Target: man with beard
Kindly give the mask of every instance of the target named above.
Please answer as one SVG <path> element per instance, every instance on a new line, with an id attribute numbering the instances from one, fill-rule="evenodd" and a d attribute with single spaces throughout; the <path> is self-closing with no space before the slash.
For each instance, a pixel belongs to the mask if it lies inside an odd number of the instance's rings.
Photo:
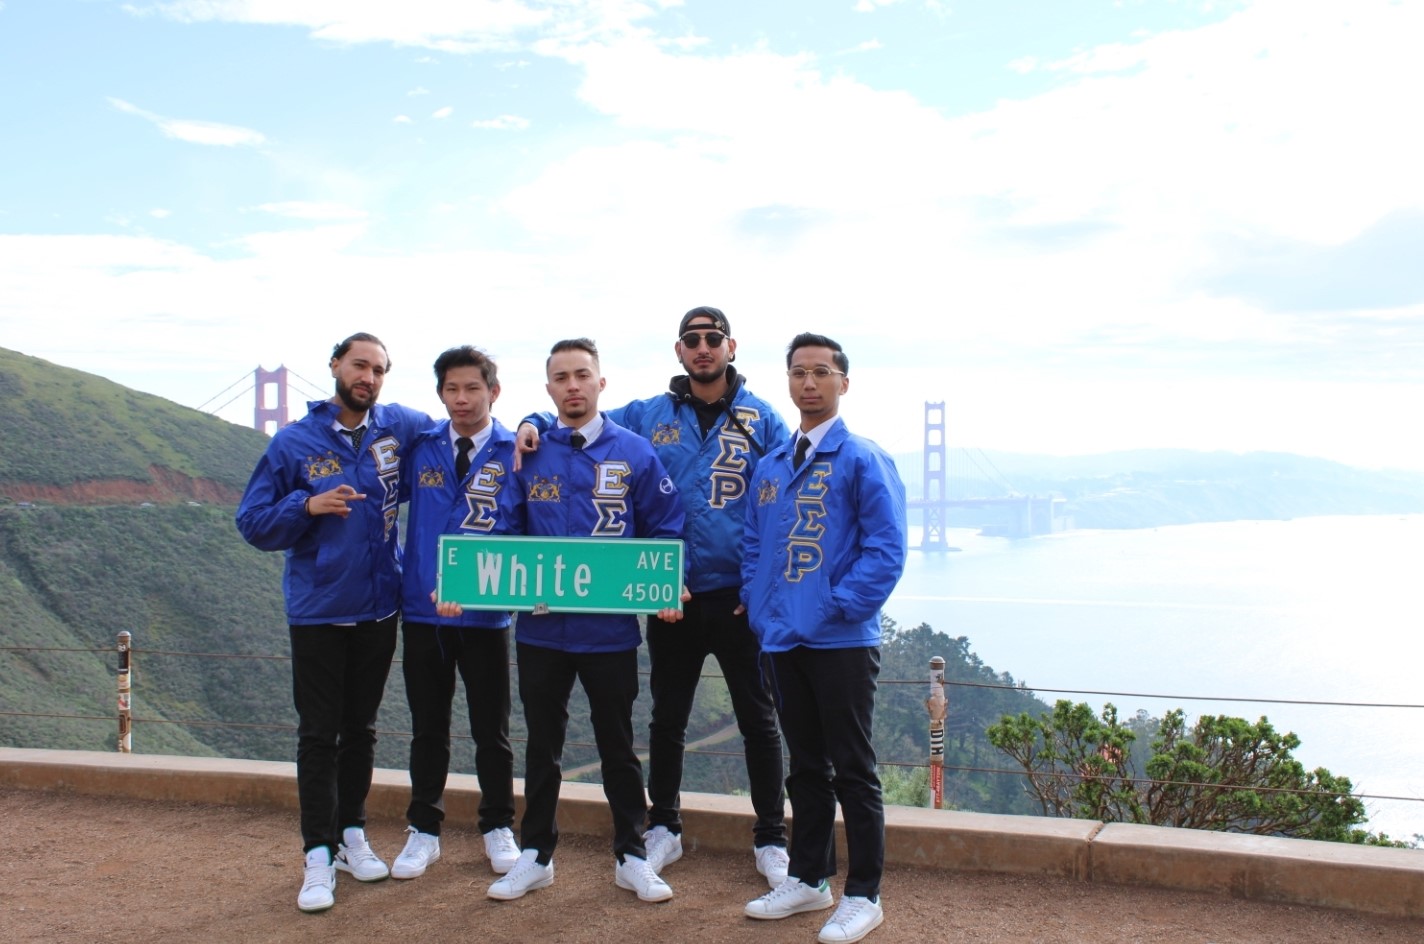
<path id="1" fill-rule="evenodd" d="M 737 345 L 723 311 L 702 305 L 682 315 L 673 352 L 686 373 L 672 377 L 668 392 L 609 411 L 609 419 L 649 440 L 679 490 L 687 520 L 688 588 L 692 594 L 682 622 L 674 626 L 650 615 L 647 624 L 652 704 L 649 748 L 647 862 L 657 872 L 682 856 L 680 797 L 687 727 L 703 665 L 709 654 L 720 664 L 743 741 L 750 796 L 756 818 L 753 829 L 755 869 L 776 889 L 787 877 L 781 737 L 758 663 L 759 645 L 738 598 L 747 485 L 766 449 L 789 438 L 789 431 L 772 405 L 752 394 L 733 365 Z M 538 447 L 538 434 L 552 425 L 548 414 L 529 417 L 519 431 L 524 452 Z"/>
<path id="2" fill-rule="evenodd" d="M 401 587 L 397 524 L 402 460 L 419 431 L 433 422 L 425 413 L 376 403 L 390 363 L 384 344 L 371 334 L 357 333 L 336 345 L 329 364 L 337 392 L 330 400 L 310 402 L 307 416 L 277 431 L 252 475 L 236 515 L 237 528 L 253 547 L 285 553 L 284 592 L 291 644 L 294 700 L 298 716 L 297 776 L 305 871 L 297 906 L 304 912 L 322 911 L 334 905 L 335 870 L 346 871 L 362 882 L 385 879 L 390 871 L 368 844 L 365 834 L 365 802 L 371 783 L 375 749 L 375 721 L 395 648 Z"/>

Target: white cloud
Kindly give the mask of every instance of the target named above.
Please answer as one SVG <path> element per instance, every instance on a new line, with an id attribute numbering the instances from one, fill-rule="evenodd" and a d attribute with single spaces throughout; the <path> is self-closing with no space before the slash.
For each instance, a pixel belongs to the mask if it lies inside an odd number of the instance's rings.
<path id="1" fill-rule="evenodd" d="M 260 132 L 235 126 L 211 122 L 173 119 L 159 122 L 160 129 L 169 136 L 191 143 L 220 146 L 254 146 L 263 144 L 266 139 Z"/>
<path id="2" fill-rule="evenodd" d="M 1423 151 L 1407 120 L 1410 89 L 1424 86 L 1424 69 L 1404 38 L 1424 31 L 1418 8 L 1365 1 L 1349 10 L 1348 28 L 1339 9 L 1269 2 L 1208 27 L 1095 50 L 1049 66 L 1067 75 L 1064 84 L 1032 98 L 1001 103 L 981 114 L 950 118 L 902 93 L 875 90 L 849 75 L 828 74 L 809 56 L 782 56 L 763 49 L 722 57 L 674 56 L 648 36 L 547 47 L 585 70 L 579 96 L 625 130 L 626 144 L 588 146 L 568 154 L 502 204 L 528 230 L 607 246 L 649 243 L 646 233 L 687 232 L 686 220 L 698 219 L 711 253 L 742 237 L 747 220 L 780 226 L 778 265 L 852 273 L 883 265 L 903 277 L 908 301 L 925 287 L 917 263 L 950 275 L 955 302 L 1013 327 L 1035 320 L 1055 337 L 1100 325 L 1152 322 L 1169 335 L 1177 331 L 1168 314 L 1199 267 L 1212 259 L 1216 234 L 1245 229 L 1310 240 L 1342 240 L 1399 206 L 1424 205 Z M 1051 252 L 1015 240 L 1098 226 L 1103 235 Z"/>
<path id="3" fill-rule="evenodd" d="M 435 119 L 442 119 L 447 118 L 452 115 L 454 110 L 452 106 L 445 106 L 433 112 L 431 117 Z"/>
<path id="4" fill-rule="evenodd" d="M 217 256 L 151 241 L 0 243 L 0 333 L 52 345 L 27 327 L 29 312 L 79 324 L 84 312 L 111 311 L 122 330 L 180 322 L 195 326 L 159 353 L 180 360 L 188 349 L 225 364 L 315 362 L 319 378 L 332 322 L 311 314 L 340 312 L 342 328 L 375 330 L 390 344 L 399 368 L 387 388 L 389 397 L 430 407 L 428 360 L 446 344 L 466 339 L 429 336 L 429 324 L 493 347 L 506 374 L 505 415 L 545 404 L 537 378 L 552 337 L 595 332 L 605 348 L 610 404 L 661 388 L 672 365 L 668 315 L 700 303 L 721 304 L 738 324 L 739 359 L 758 391 L 784 407 L 778 355 L 793 330 L 824 330 L 846 343 L 856 369 L 847 420 L 910 449 L 919 442 L 918 398 L 965 404 L 953 439 L 998 447 L 1076 452 L 1137 444 L 1398 455 L 1420 451 L 1397 432 L 1424 408 L 1420 384 L 1341 381 L 1340 352 L 1424 321 L 1424 307 L 1405 304 L 1368 318 L 1347 312 L 1325 320 L 1204 291 L 1202 274 L 1254 239 L 1338 245 L 1391 211 L 1424 204 L 1424 157 L 1408 119 L 1424 69 L 1407 40 L 1424 32 L 1419 6 L 1360 0 L 1348 7 L 1268 1 L 1207 27 L 1085 49 L 1071 58 L 1006 60 L 1006 67 L 1050 82 L 1048 90 L 957 116 L 903 91 L 884 91 L 856 75 L 861 58 L 779 54 L 768 45 L 712 56 L 680 19 L 676 35 L 655 36 L 655 6 L 613 2 L 581 11 L 550 4 L 537 26 L 493 30 L 492 40 L 461 33 L 461 23 L 478 16 L 454 5 L 416 4 L 413 26 L 377 4 L 217 3 L 163 5 L 168 15 L 304 26 L 327 42 L 391 42 L 468 51 L 461 43 L 502 42 L 571 65 L 583 111 L 571 122 L 519 138 L 514 190 L 469 173 L 469 153 L 390 133 L 402 149 L 420 146 L 436 196 L 416 187 L 404 164 L 370 160 L 334 168 L 327 154 L 272 154 L 283 188 L 271 192 L 333 198 L 260 204 L 267 213 L 313 223 L 229 242 Z M 518 99 L 494 99 L 472 127 L 524 130 Z M 113 335 L 82 332 L 64 340 L 95 364 L 112 360 Z M 448 243 L 517 247 L 517 252 L 427 251 Z"/>
<path id="5" fill-rule="evenodd" d="M 153 208 L 148 211 L 150 216 L 157 219 L 166 219 L 172 215 L 170 210 L 163 208 Z"/>
<path id="6" fill-rule="evenodd" d="M 191 143 L 218 146 L 259 146 L 267 141 L 262 133 L 251 129 L 208 121 L 169 118 L 146 110 L 121 99 L 110 97 L 108 101 L 117 110 L 143 118 L 156 125 L 165 136 Z"/>
<path id="7" fill-rule="evenodd" d="M 530 127 L 530 121 L 523 117 L 512 115 L 501 115 L 493 119 L 477 120 L 470 124 L 474 128 L 494 130 L 524 130 Z"/>
<path id="8" fill-rule="evenodd" d="M 365 219 L 368 215 L 365 211 L 342 204 L 330 202 L 286 201 L 258 205 L 253 209 L 274 215 L 288 218 L 312 221 L 337 221 Z"/>
<path id="9" fill-rule="evenodd" d="M 409 124 L 413 123 L 412 119 L 409 116 L 402 114 L 393 117 L 393 123 Z"/>
<path id="10" fill-rule="evenodd" d="M 157 13 L 182 22 L 225 22 L 298 26 L 308 29 L 313 39 L 342 44 L 381 42 L 459 53 L 514 47 L 516 36 L 550 23 L 556 12 L 539 4 L 507 0 L 468 3 L 463 0 L 408 0 L 400 4 L 327 0 L 172 0 L 131 7 L 135 13 Z"/>
<path id="11" fill-rule="evenodd" d="M 431 92 L 423 87 L 417 87 L 407 92 L 407 96 L 411 97 L 429 95 Z"/>
<path id="12" fill-rule="evenodd" d="M 1034 99 L 1005 104 L 972 122 L 974 138 L 972 173 L 1014 197 L 1027 219 L 1110 218 L 1151 231 L 1247 230 L 1325 243 L 1344 241 L 1396 207 L 1424 205 L 1424 181 L 1415 170 L 1424 158 L 1424 143 L 1400 117 L 1404 90 L 1424 86 L 1424 63 L 1411 52 L 1410 37 L 1424 32 L 1424 7 L 1367 0 L 1345 7 L 1265 1 L 1221 22 L 1197 30 L 1161 34 L 1138 43 L 1099 47 L 1046 67 L 1083 77 Z"/>

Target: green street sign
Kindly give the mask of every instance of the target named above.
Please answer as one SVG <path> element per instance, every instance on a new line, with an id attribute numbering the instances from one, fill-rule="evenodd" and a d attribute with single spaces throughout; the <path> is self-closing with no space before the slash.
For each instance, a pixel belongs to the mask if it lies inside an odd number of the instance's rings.
<path id="1" fill-rule="evenodd" d="M 681 608 L 684 548 L 682 540 L 654 539 L 617 539 L 504 536 L 441 535 L 436 600 L 455 603 L 471 609 L 599 613 L 653 613 L 666 608 Z"/>

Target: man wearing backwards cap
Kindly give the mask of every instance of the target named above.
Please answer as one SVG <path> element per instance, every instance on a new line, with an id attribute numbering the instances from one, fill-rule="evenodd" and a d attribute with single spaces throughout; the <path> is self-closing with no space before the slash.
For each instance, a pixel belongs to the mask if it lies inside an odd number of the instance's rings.
<path id="1" fill-rule="evenodd" d="M 715 656 L 723 672 L 743 741 L 750 793 L 756 816 L 753 832 L 756 868 L 774 889 L 787 878 L 787 863 L 781 740 L 773 708 L 758 665 L 759 647 L 739 598 L 742 545 L 748 483 L 766 449 L 789 439 L 789 431 L 773 407 L 747 390 L 744 379 L 732 365 L 737 347 L 724 312 L 704 305 L 688 311 L 680 320 L 673 352 L 686 373 L 672 377 L 667 392 L 607 412 L 608 419 L 649 439 L 678 489 L 685 508 L 689 599 L 681 622 L 673 626 L 650 615 L 647 626 L 652 702 L 648 785 L 650 826 L 644 837 L 648 863 L 656 872 L 682 856 L 680 797 L 686 730 L 705 657 Z M 543 413 L 526 418 L 516 437 L 520 453 L 537 449 L 539 433 L 550 428 L 553 418 Z"/>

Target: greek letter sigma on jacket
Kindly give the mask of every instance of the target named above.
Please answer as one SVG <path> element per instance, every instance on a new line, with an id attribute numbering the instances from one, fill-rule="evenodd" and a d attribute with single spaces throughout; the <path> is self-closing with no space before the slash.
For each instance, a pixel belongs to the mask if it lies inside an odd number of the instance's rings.
<path id="1" fill-rule="evenodd" d="M 515 529 L 527 535 L 578 536 L 675 539 L 683 536 L 684 514 L 677 490 L 648 441 L 606 419 L 600 436 L 585 448 L 572 449 L 568 428 L 551 429 L 541 439 L 540 450 L 526 455 L 516 479 L 519 507 L 510 510 L 521 522 Z M 522 615 L 515 626 L 518 642 L 571 652 L 615 652 L 638 647 L 641 637 L 638 619 L 630 615 L 553 613 Z M 516 483 L 511 483 L 504 494 L 514 494 Z"/>
<path id="2" fill-rule="evenodd" d="M 467 534 L 494 535 L 514 533 L 511 492 L 519 488 L 513 477 L 513 434 L 491 416 L 491 434 L 474 458 L 464 482 L 456 480 L 450 420 L 441 420 L 422 432 L 411 452 L 405 479 L 409 500 L 403 566 L 402 610 L 404 619 L 433 625 L 502 628 L 511 624 L 509 612 L 467 609 L 458 617 L 439 617 L 430 594 L 437 586 L 439 535 L 444 534 Z"/>

